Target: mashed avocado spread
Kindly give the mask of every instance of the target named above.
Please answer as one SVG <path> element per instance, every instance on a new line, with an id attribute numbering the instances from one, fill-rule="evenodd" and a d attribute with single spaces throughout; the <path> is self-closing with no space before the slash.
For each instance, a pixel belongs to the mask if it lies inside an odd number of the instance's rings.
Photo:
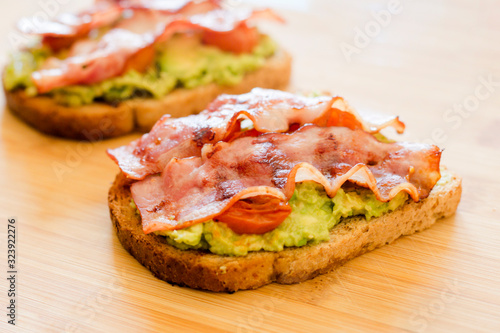
<path id="1" fill-rule="evenodd" d="M 180 230 L 156 232 L 159 234 L 165 236 L 169 244 L 181 249 L 204 249 L 216 254 L 241 256 L 245 255 L 250 251 L 281 251 L 285 247 L 299 247 L 308 244 L 315 244 L 329 239 L 329 232 L 342 218 L 357 215 L 364 215 L 366 219 L 380 216 L 385 213 L 396 209 L 404 204 L 408 197 L 403 191 L 390 201 L 385 203 L 377 200 L 373 192 L 367 189 L 344 190 L 340 188 L 334 198 L 329 198 L 322 186 L 314 182 L 304 182 L 297 184 L 293 195 L 289 202 L 292 208 L 292 212 L 279 227 L 264 234 L 238 234 L 232 231 L 225 223 L 210 221 L 202 223 Z"/>
<path id="2" fill-rule="evenodd" d="M 191 88 L 212 83 L 223 85 L 235 85 L 239 83 L 247 72 L 254 71 L 262 66 L 267 58 L 273 55 L 276 49 L 276 43 L 266 35 L 262 35 L 260 42 L 251 53 L 235 54 L 223 51 L 215 47 L 203 45 L 200 40 L 199 36 L 176 35 L 170 40 L 157 46 L 156 57 L 153 65 L 143 73 L 131 70 L 120 76 L 90 85 L 74 85 L 55 89 L 48 93 L 60 104 L 71 106 L 78 106 L 99 101 L 114 103 L 136 97 L 160 98 L 175 88 L 182 87 Z M 13 55 L 4 73 L 4 85 L 7 90 L 24 89 L 29 96 L 36 96 L 38 91 L 31 80 L 31 74 L 39 68 L 46 58 L 52 55 L 47 48 L 34 48 L 26 51 Z"/>

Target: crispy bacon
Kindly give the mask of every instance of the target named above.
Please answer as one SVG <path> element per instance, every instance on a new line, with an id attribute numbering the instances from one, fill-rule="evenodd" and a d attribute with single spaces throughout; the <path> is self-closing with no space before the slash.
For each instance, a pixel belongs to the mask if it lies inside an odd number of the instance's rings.
<path id="1" fill-rule="evenodd" d="M 83 37 L 89 33 L 92 29 L 108 26 L 112 26 L 121 18 L 125 10 L 158 12 L 169 15 L 179 14 L 188 16 L 205 13 L 220 8 L 220 0 L 204 0 L 200 1 L 184 0 L 171 1 L 157 0 L 135 0 L 123 1 L 104 0 L 98 1 L 88 9 L 76 14 L 70 13 L 66 13 L 59 15 L 54 21 L 45 21 L 38 25 L 30 24 L 26 24 L 27 20 L 21 20 L 18 24 L 18 29 L 23 33 L 41 36 L 45 38 L 49 38 L 56 43 L 58 38 L 66 40 L 75 40 Z"/>
<path id="2" fill-rule="evenodd" d="M 186 15 L 191 15 L 203 13 L 216 9 L 221 8 L 221 0 L 203 0 L 199 1 L 185 0 L 172 0 L 168 1 L 162 0 L 118 0 L 117 3 L 121 8 L 135 10 L 146 10 L 157 11 L 169 14 L 178 13 Z"/>
<path id="3" fill-rule="evenodd" d="M 157 43 L 165 41 L 177 33 L 184 32 L 198 32 L 210 36 L 206 41 L 230 51 L 239 52 L 250 51 L 256 44 L 259 39 L 251 37 L 245 41 L 241 41 L 242 31 L 249 29 L 248 22 L 259 18 L 281 19 L 270 10 L 262 10 L 252 11 L 244 9 L 231 11 L 219 9 L 200 14 L 188 15 L 182 13 L 182 8 L 186 8 L 187 13 L 196 13 L 192 5 L 184 5 L 175 15 L 154 11 L 134 11 L 132 17 L 124 18 L 98 40 L 84 39 L 73 43 L 68 58 L 61 60 L 54 58 L 49 58 L 42 68 L 31 75 L 39 93 L 44 93 L 56 88 L 76 84 L 91 84 L 120 75 L 130 67 L 128 59 Z M 228 43 L 228 38 L 239 36 L 240 41 L 232 44 Z M 126 43 L 126 39 L 130 39 L 132 43 Z M 213 5 L 213 1 L 205 0 L 209 3 Z M 199 7 L 204 3 L 198 3 Z M 83 49 L 81 44 L 86 45 Z"/>
<path id="4" fill-rule="evenodd" d="M 354 129 L 362 129 L 371 133 L 375 133 L 388 126 L 393 126 L 401 133 L 404 129 L 404 125 L 397 117 L 381 118 L 378 124 L 368 124 L 340 97 L 323 96 L 313 97 L 306 97 L 275 90 L 255 88 L 250 93 L 239 95 L 221 95 L 210 104 L 207 109 L 199 114 L 181 118 L 172 118 L 165 116 L 157 122 L 150 133 L 126 146 L 107 151 L 109 155 L 129 178 L 142 179 L 148 175 L 161 172 L 165 166 L 173 157 L 182 158 L 193 156 L 200 156 L 202 145 L 222 141 L 229 141 L 246 134 L 241 129 L 241 121 L 248 118 L 253 124 L 254 130 L 247 132 L 252 134 L 268 132 L 286 132 L 298 127 L 309 123 L 321 126 L 342 126 Z"/>
<path id="5" fill-rule="evenodd" d="M 256 197 L 271 197 L 285 204 L 293 194 L 296 182 L 314 181 L 324 186 L 327 194 L 332 197 L 346 181 L 371 189 L 379 201 L 388 201 L 402 191 L 408 193 L 415 202 L 426 197 L 440 177 L 439 164 L 441 152 L 436 146 L 410 143 L 382 143 L 363 130 L 344 127 L 320 127 L 308 125 L 291 134 L 283 133 L 269 133 L 256 137 L 242 137 L 229 143 L 221 142 L 203 147 L 202 156 L 180 159 L 172 158 L 161 174 L 151 175 L 132 184 L 131 189 L 133 198 L 141 214 L 144 232 L 180 229 L 221 216 L 240 200 Z"/>
<path id="6" fill-rule="evenodd" d="M 38 25 L 30 24 L 26 24 L 27 20 L 21 20 L 18 24 L 18 29 L 22 32 L 28 34 L 39 35 L 45 37 L 57 37 L 72 38 L 85 35 L 91 30 L 97 28 L 110 25 L 118 20 L 121 16 L 123 9 L 112 1 L 97 1 L 93 6 L 86 10 L 76 14 L 68 13 L 61 14 L 54 21 L 45 21 Z"/>
<path id="7" fill-rule="evenodd" d="M 84 55 L 78 55 L 62 60 L 55 58 L 49 58 L 41 69 L 32 73 L 32 79 L 37 87 L 39 93 L 44 93 L 56 88 L 68 85 L 81 83 L 90 84 L 98 82 L 121 74 L 127 66 L 127 60 L 141 50 L 147 47 L 152 41 L 154 37 L 149 34 L 136 34 L 127 30 L 121 29 L 113 29 L 106 34 L 98 43 L 88 43 L 82 42 L 85 48 L 90 48 Z M 83 48 L 78 41 L 74 46 L 76 48 Z"/>

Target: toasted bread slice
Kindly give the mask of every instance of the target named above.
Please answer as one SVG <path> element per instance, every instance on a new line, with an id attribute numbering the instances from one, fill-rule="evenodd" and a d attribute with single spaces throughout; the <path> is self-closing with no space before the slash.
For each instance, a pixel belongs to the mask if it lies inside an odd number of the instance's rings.
<path id="1" fill-rule="evenodd" d="M 164 237 L 153 234 L 144 234 L 140 219 L 130 204 L 131 198 L 128 181 L 122 174 L 118 175 L 109 191 L 108 200 L 111 218 L 121 243 L 140 263 L 146 267 L 157 277 L 168 282 L 193 288 L 229 292 L 246 289 L 254 289 L 273 282 L 284 284 L 298 283 L 327 272 L 364 253 L 390 243 L 401 236 L 409 235 L 427 228 L 440 219 L 452 215 L 456 211 L 461 195 L 461 179 L 447 171 L 443 171 L 443 175 L 448 174 L 451 180 L 443 184 L 436 185 L 429 196 L 419 202 L 408 200 L 405 205 L 394 211 L 368 221 L 363 217 L 358 216 L 344 219 L 331 230 L 329 241 L 297 248 L 288 248 L 279 252 L 254 252 L 242 257 L 216 255 L 207 252 L 195 250 L 180 250 L 167 244 Z"/>
<path id="2" fill-rule="evenodd" d="M 47 134 L 73 139 L 93 141 L 123 135 L 137 130 L 143 132 L 148 132 L 163 114 L 170 114 L 174 117 L 180 117 L 199 112 L 204 109 L 209 102 L 222 93 L 237 94 L 245 93 L 256 87 L 279 89 L 284 89 L 288 84 L 291 72 L 291 57 L 286 51 L 279 49 L 261 68 L 253 72 L 248 73 L 240 83 L 234 86 L 222 86 L 214 83 L 190 89 L 176 89 L 161 99 L 146 98 L 137 98 L 122 102 L 115 106 L 103 103 L 95 103 L 78 107 L 69 107 L 58 104 L 51 98 L 47 96 L 28 97 L 23 90 L 8 91 L 4 90 L 8 107 L 23 120 L 35 128 Z"/>

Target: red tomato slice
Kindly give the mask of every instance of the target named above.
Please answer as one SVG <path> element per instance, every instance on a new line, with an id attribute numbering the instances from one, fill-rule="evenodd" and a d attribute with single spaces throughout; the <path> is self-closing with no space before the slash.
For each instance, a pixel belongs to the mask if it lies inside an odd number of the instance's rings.
<path id="1" fill-rule="evenodd" d="M 254 137 L 260 136 L 258 135 L 263 134 L 255 129 L 251 129 L 251 130 L 242 131 L 238 132 L 234 131 L 235 135 L 231 133 L 228 137 L 226 137 L 225 141 L 228 142 L 234 141 L 234 140 L 239 138 L 251 136 Z"/>
<path id="2" fill-rule="evenodd" d="M 42 40 L 42 44 L 48 46 L 52 51 L 57 52 L 64 49 L 68 48 L 79 39 L 85 37 L 82 35 L 74 35 L 70 36 L 58 37 L 48 36 L 44 36 Z"/>
<path id="3" fill-rule="evenodd" d="M 247 53 L 251 52 L 258 42 L 259 38 L 259 33 L 255 27 L 251 28 L 244 23 L 233 30 L 228 32 L 205 31 L 203 34 L 203 42 L 208 45 L 213 45 L 225 51 L 236 53 Z"/>
<path id="4" fill-rule="evenodd" d="M 155 56 L 155 51 L 153 46 L 149 46 L 142 49 L 130 57 L 127 61 L 125 65 L 124 73 L 129 70 L 133 69 L 139 72 L 144 72 L 151 64 L 154 60 Z"/>
<path id="5" fill-rule="evenodd" d="M 346 127 L 353 130 L 358 129 L 362 129 L 363 127 L 362 125 L 356 118 L 353 114 L 339 110 L 335 108 L 333 108 L 326 112 L 320 117 L 314 120 L 313 123 L 316 125 L 324 127 L 339 126 Z"/>
<path id="6" fill-rule="evenodd" d="M 262 234 L 272 230 L 279 226 L 291 212 L 291 207 L 286 203 L 281 202 L 279 199 L 265 196 L 251 198 L 250 200 L 240 200 L 222 214 L 216 217 L 215 220 L 226 223 L 233 231 L 239 234 Z"/>

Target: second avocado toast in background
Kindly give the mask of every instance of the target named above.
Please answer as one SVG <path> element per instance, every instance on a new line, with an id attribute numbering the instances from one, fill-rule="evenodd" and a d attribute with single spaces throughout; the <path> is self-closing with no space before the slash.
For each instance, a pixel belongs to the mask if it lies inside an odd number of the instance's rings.
<path id="1" fill-rule="evenodd" d="M 39 41 L 13 55 L 3 74 L 4 91 L 9 108 L 30 125 L 45 133 L 75 139 L 93 140 L 124 135 L 135 130 L 148 131 L 162 115 L 183 116 L 201 111 L 207 103 L 221 93 L 241 93 L 249 91 L 254 87 L 283 88 L 288 84 L 291 68 L 291 57 L 268 36 L 260 32 L 252 23 L 260 18 L 283 22 L 272 10 L 229 9 L 222 7 L 220 1 L 212 0 L 164 2 L 152 1 L 122 1 L 104 0 L 77 14 L 67 14 L 35 27 L 21 26 L 23 32 L 39 37 Z"/>

